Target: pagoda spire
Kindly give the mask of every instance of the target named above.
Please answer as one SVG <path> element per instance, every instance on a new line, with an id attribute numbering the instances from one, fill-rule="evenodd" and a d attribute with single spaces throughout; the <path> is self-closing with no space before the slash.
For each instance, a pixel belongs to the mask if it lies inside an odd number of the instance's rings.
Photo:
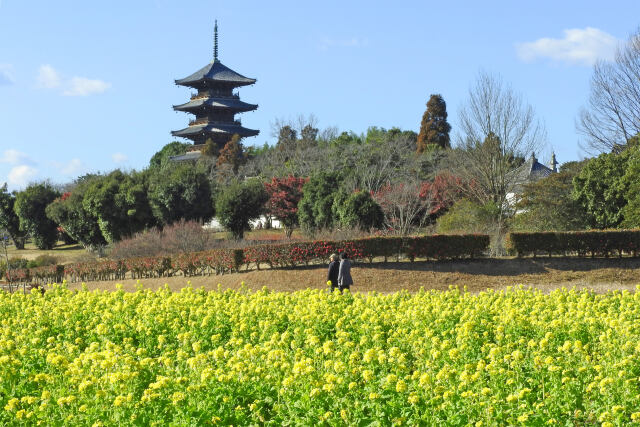
<path id="1" fill-rule="evenodd" d="M 217 20 L 215 20 L 214 29 L 214 44 L 213 57 L 213 61 L 216 62 L 218 61 L 218 31 Z"/>

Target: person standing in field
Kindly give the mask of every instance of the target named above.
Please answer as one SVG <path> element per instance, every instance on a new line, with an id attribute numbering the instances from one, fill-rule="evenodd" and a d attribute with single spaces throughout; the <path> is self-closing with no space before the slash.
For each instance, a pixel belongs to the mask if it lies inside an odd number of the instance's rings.
<path id="1" fill-rule="evenodd" d="M 339 264 L 338 258 L 336 254 L 332 254 L 330 257 L 330 261 L 328 269 L 327 282 L 330 282 L 330 291 L 332 294 L 334 290 L 339 288 L 338 283 L 338 279 L 340 263 Z"/>
<path id="2" fill-rule="evenodd" d="M 341 292 L 345 289 L 349 289 L 353 282 L 350 271 L 351 269 L 351 264 L 346 253 L 342 252 L 340 255 L 340 263 L 338 277 L 338 282 L 339 288 Z"/>

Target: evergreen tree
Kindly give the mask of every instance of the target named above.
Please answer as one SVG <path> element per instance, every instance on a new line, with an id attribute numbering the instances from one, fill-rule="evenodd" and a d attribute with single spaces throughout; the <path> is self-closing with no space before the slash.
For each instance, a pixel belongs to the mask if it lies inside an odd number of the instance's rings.
<path id="1" fill-rule="evenodd" d="M 450 139 L 449 134 L 451 127 L 447 120 L 446 104 L 443 98 L 440 94 L 432 94 L 427 104 L 427 109 L 423 116 L 419 133 L 417 139 L 417 151 L 421 153 L 427 150 L 429 145 L 433 145 L 442 148 L 450 148 Z"/>
<path id="2" fill-rule="evenodd" d="M 178 141 L 174 141 L 170 143 L 165 145 L 160 151 L 156 152 L 150 160 L 150 168 L 157 168 L 162 167 L 168 163 L 171 156 L 181 155 L 188 151 L 189 148 L 193 147 L 193 145 L 188 143 L 183 143 Z"/>
<path id="3" fill-rule="evenodd" d="M 219 153 L 219 147 L 215 144 L 211 138 L 208 138 L 205 142 L 204 146 L 201 151 L 201 155 L 210 157 L 217 156 Z"/>
<path id="4" fill-rule="evenodd" d="M 242 143 L 240 141 L 240 135 L 234 134 L 230 141 L 226 144 L 220 152 L 216 165 L 218 167 L 226 164 L 230 166 L 234 174 L 237 174 L 238 169 L 242 164 L 246 163 L 246 157 Z"/>
<path id="5" fill-rule="evenodd" d="M 250 229 L 249 221 L 259 218 L 264 211 L 265 207 L 265 203 L 269 200 L 269 196 L 262 183 L 257 178 L 243 182 L 233 182 L 224 189 L 216 200 L 216 215 L 220 222 L 231 234 L 234 239 L 239 240 L 243 238 L 244 232 Z"/>
<path id="6" fill-rule="evenodd" d="M 17 215 L 20 221 L 20 228 L 26 231 L 32 237 L 35 244 L 38 249 L 52 249 L 55 245 L 58 236 L 57 227 L 58 225 L 46 216 L 45 210 L 48 205 L 61 195 L 47 182 L 42 183 L 29 185 L 24 191 L 17 193 L 14 208 Z"/>
<path id="7" fill-rule="evenodd" d="M 14 242 L 16 249 L 24 249 L 25 239 L 26 239 L 25 232 L 20 227 L 20 221 L 14 209 L 15 201 L 16 198 L 14 193 L 9 193 L 7 189 L 7 184 L 5 183 L 0 189 L 0 229 L 5 229 L 11 237 Z"/>
<path id="8" fill-rule="evenodd" d="M 295 150 L 296 145 L 297 141 L 297 133 L 290 125 L 286 125 L 279 129 L 278 140 L 276 146 L 280 151 L 286 151 Z"/>

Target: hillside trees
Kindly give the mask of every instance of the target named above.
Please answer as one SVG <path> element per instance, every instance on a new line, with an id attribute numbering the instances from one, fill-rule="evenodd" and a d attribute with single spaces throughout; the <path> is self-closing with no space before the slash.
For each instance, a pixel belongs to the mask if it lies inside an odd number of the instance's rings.
<path id="1" fill-rule="evenodd" d="M 350 228 L 356 228 L 362 231 L 368 231 L 381 228 L 384 222 L 384 214 L 379 204 L 374 200 L 369 192 L 365 191 L 357 191 L 351 194 L 346 194 L 338 192 L 334 197 L 334 202 L 332 209 L 337 222 L 342 226 Z"/>
<path id="2" fill-rule="evenodd" d="M 250 229 L 249 221 L 253 219 L 257 219 L 264 211 L 265 202 L 270 198 L 262 183 L 256 179 L 252 179 L 244 182 L 236 181 L 227 186 L 218 196 L 216 202 L 216 213 L 221 225 L 229 231 L 234 239 L 238 240 L 243 238 L 244 232 Z"/>
<path id="3" fill-rule="evenodd" d="M 175 156 L 183 154 L 191 147 L 194 145 L 187 143 L 183 143 L 178 141 L 174 141 L 168 144 L 167 144 L 160 150 L 154 154 L 150 160 L 150 168 L 158 168 L 167 165 L 170 160 L 170 156 Z"/>
<path id="4" fill-rule="evenodd" d="M 119 170 L 115 170 L 107 175 L 94 178 L 83 193 L 83 207 L 89 215 L 97 219 L 98 225 L 105 240 L 110 243 L 120 240 L 155 224 L 147 196 L 148 190 L 147 174 L 135 172 L 127 174 Z"/>
<path id="5" fill-rule="evenodd" d="M 299 225 L 298 214 L 298 205 L 302 197 L 302 188 L 309 178 L 304 178 L 289 176 L 284 178 L 273 177 L 270 182 L 264 184 L 269 198 L 266 204 L 266 213 L 278 219 L 282 224 L 288 238 L 290 238 L 294 228 Z"/>
<path id="6" fill-rule="evenodd" d="M 422 183 L 416 179 L 384 185 L 380 190 L 373 194 L 374 200 L 380 205 L 384 215 L 385 227 L 402 236 L 409 235 L 414 228 L 423 226 L 428 218 L 428 214 L 431 210 L 433 206 L 433 200 L 430 192 L 426 192 L 421 196 Z"/>
<path id="7" fill-rule="evenodd" d="M 308 232 L 311 232 L 332 227 L 334 223 L 332 209 L 334 198 L 334 193 L 339 189 L 338 175 L 335 173 L 323 172 L 319 172 L 310 177 L 309 181 L 303 186 L 303 195 L 298 205 L 298 215 L 300 226 Z"/>
<path id="8" fill-rule="evenodd" d="M 620 152 L 632 137 L 640 133 L 640 29 L 629 37 L 625 45 L 617 50 L 614 61 L 600 61 L 595 64 L 591 84 L 591 92 L 587 105 L 580 113 L 576 128 L 585 136 L 587 144 L 597 152 Z"/>
<path id="9" fill-rule="evenodd" d="M 100 250 L 107 242 L 103 235 L 98 223 L 98 218 L 90 212 L 86 210 L 83 203 L 85 194 L 88 188 L 91 184 L 91 180 L 98 178 L 95 176 L 86 176 L 77 179 L 71 191 L 63 194 L 47 206 L 46 211 L 46 216 L 62 227 L 66 233 L 81 244 L 86 249 L 90 251 Z"/>
<path id="10" fill-rule="evenodd" d="M 181 219 L 188 220 L 201 220 L 205 221 L 211 218 L 214 214 L 213 192 L 214 190 L 205 173 L 187 164 L 176 164 L 164 171 L 152 173 L 149 182 L 149 192 L 148 197 L 152 212 L 159 224 L 166 225 Z"/>
<path id="11" fill-rule="evenodd" d="M 240 141 L 240 136 L 235 133 L 220 151 L 216 164 L 219 174 L 221 171 L 223 175 L 231 175 L 235 176 L 238 172 L 239 167 L 244 164 L 247 160 L 243 145 Z M 224 168 L 224 172 L 220 170 Z"/>
<path id="12" fill-rule="evenodd" d="M 619 154 L 613 153 L 604 153 L 590 160 L 573 180 L 574 190 L 573 197 L 586 212 L 587 223 L 590 227 L 601 229 L 618 227 L 624 219 L 624 209 L 627 203 L 627 195 L 629 187 L 629 182 L 622 179 L 625 175 L 630 154 L 628 149 Z"/>
<path id="13" fill-rule="evenodd" d="M 14 209 L 16 197 L 14 193 L 9 193 L 6 182 L 0 189 L 0 229 L 5 229 L 13 241 L 16 249 L 24 249 L 24 247 L 26 236 L 24 230 L 21 229 L 20 225 L 20 221 Z"/>
<path id="14" fill-rule="evenodd" d="M 524 157 L 544 144 L 545 131 L 543 126 L 536 118 L 533 108 L 522 100 L 521 96 L 503 82 L 500 78 L 481 72 L 469 92 L 469 99 L 460 112 L 460 132 L 454 162 L 458 165 L 456 173 L 466 182 L 473 182 L 469 196 L 477 200 L 482 204 L 490 202 L 498 208 L 496 220 L 497 230 L 502 233 L 510 210 L 506 195 L 514 192 L 519 182 L 518 174 L 514 172 Z"/>
<path id="15" fill-rule="evenodd" d="M 526 184 L 515 207 L 517 213 L 511 222 L 511 226 L 514 230 L 527 231 L 568 231 L 585 229 L 587 225 L 586 220 L 586 210 L 573 197 L 573 179 L 576 174 L 566 171 L 561 171 L 532 183 Z"/>
<path id="16" fill-rule="evenodd" d="M 20 228 L 28 233 L 32 238 L 35 244 L 38 249 L 50 249 L 54 247 L 58 237 L 57 224 L 48 218 L 45 212 L 47 205 L 54 201 L 60 194 L 51 184 L 46 182 L 29 185 L 24 191 L 17 193 L 15 203 L 15 210 L 20 222 Z"/>
<path id="17" fill-rule="evenodd" d="M 424 114 L 422 120 L 419 133 L 417 137 L 417 152 L 421 153 L 427 150 L 429 146 L 433 146 L 441 148 L 450 148 L 450 139 L 449 134 L 451 127 L 447 120 L 446 104 L 443 98 L 440 94 L 432 94 L 427 104 L 427 109 Z"/>

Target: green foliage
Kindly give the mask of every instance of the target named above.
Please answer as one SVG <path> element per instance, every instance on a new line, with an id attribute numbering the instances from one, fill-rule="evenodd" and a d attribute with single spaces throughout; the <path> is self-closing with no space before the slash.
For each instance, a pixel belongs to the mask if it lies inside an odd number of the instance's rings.
<path id="1" fill-rule="evenodd" d="M 624 218 L 622 225 L 628 228 L 640 228 L 640 146 L 634 142 L 629 149 L 629 157 L 626 170 L 622 179 L 623 185 L 627 190 L 626 197 L 628 204 L 622 209 L 622 215 Z M 631 140 L 639 140 L 638 135 Z"/>
<path id="2" fill-rule="evenodd" d="M 42 249 L 50 249 L 54 247 L 58 237 L 57 224 L 47 217 L 45 211 L 46 207 L 60 195 L 49 183 L 45 182 L 28 186 L 24 191 L 17 193 L 15 204 L 15 210 L 20 222 L 20 228 L 26 231 L 32 238 L 37 248 Z"/>
<path id="3" fill-rule="evenodd" d="M 450 148 L 450 139 L 449 134 L 451 127 L 447 120 L 446 104 L 443 98 L 440 94 L 432 94 L 427 104 L 427 109 L 423 116 L 420 131 L 417 137 L 417 151 L 420 153 L 434 149 L 429 147 Z"/>
<path id="4" fill-rule="evenodd" d="M 334 216 L 332 208 L 335 194 L 339 187 L 338 182 L 337 175 L 332 173 L 320 172 L 310 178 L 303 188 L 303 196 L 298 205 L 298 216 L 301 227 L 309 231 L 326 228 L 330 228 L 334 223 Z"/>
<path id="5" fill-rule="evenodd" d="M 357 145 L 362 144 L 362 138 L 353 132 L 343 132 L 337 137 L 328 142 L 331 147 L 344 147 L 352 145 Z"/>
<path id="6" fill-rule="evenodd" d="M 53 221 L 60 225 L 66 233 L 85 247 L 86 249 L 93 250 L 106 244 L 98 223 L 98 218 L 84 207 L 83 201 L 87 190 L 94 180 L 100 179 L 100 176 L 85 176 L 76 180 L 75 186 L 71 192 L 63 194 L 62 197 L 58 198 L 48 205 L 46 209 L 46 215 Z"/>
<path id="7" fill-rule="evenodd" d="M 277 149 L 283 151 L 295 150 L 297 141 L 297 132 L 289 125 L 285 125 L 280 128 L 278 136 L 278 140 L 276 146 Z"/>
<path id="8" fill-rule="evenodd" d="M 601 231 L 555 232 L 511 233 L 507 236 L 507 248 L 519 256 L 542 254 L 552 255 L 557 254 L 564 255 L 573 253 L 579 256 L 608 256 L 614 253 L 620 256 L 625 252 L 636 256 L 640 246 L 640 230 L 613 230 Z"/>
<path id="9" fill-rule="evenodd" d="M 560 172 L 526 185 L 516 205 L 516 215 L 511 221 L 511 228 L 515 230 L 528 231 L 563 231 L 584 229 L 587 225 L 585 221 L 586 213 L 583 207 L 574 200 L 572 196 L 574 174 L 567 172 Z"/>
<path id="10" fill-rule="evenodd" d="M 209 220 L 214 214 L 214 207 L 212 195 L 212 187 L 205 174 L 190 165 L 182 164 L 178 164 L 161 171 L 153 172 L 150 177 L 148 198 L 154 216 L 158 222 L 163 225 L 170 224 L 180 219 L 191 220 Z"/>
<path id="11" fill-rule="evenodd" d="M 168 144 L 167 144 L 159 151 L 154 154 L 150 160 L 150 168 L 159 168 L 164 166 L 170 161 L 169 158 L 173 156 L 181 155 L 188 151 L 189 148 L 193 147 L 193 144 L 187 143 L 183 143 L 178 141 L 174 141 Z"/>
<path id="12" fill-rule="evenodd" d="M 42 254 L 34 259 L 27 262 L 26 268 L 35 268 L 44 266 L 55 265 L 57 264 L 57 258 L 51 255 L 46 254 Z M 19 268 L 24 268 L 23 266 Z"/>
<path id="13" fill-rule="evenodd" d="M 618 227 L 623 221 L 623 209 L 627 203 L 627 195 L 629 183 L 623 179 L 631 151 L 627 150 L 619 154 L 611 153 L 606 153 L 590 160 L 573 180 L 573 196 L 578 203 L 586 212 L 587 223 L 590 227 L 601 229 Z"/>
<path id="14" fill-rule="evenodd" d="M 262 183 L 256 179 L 252 179 L 245 182 L 234 182 L 224 189 L 218 197 L 216 203 L 216 209 L 217 217 L 223 227 L 230 231 L 234 239 L 242 239 L 245 231 L 250 230 L 249 221 L 257 218 L 264 212 L 265 204 L 268 200 L 269 196 Z"/>
<path id="15" fill-rule="evenodd" d="M 370 193 L 365 191 L 360 191 L 347 196 L 343 192 L 339 192 L 335 195 L 333 208 L 336 220 L 343 226 L 354 228 L 358 228 L 364 231 L 382 227 L 384 219 L 384 214 L 379 204 L 372 198 Z"/>
<path id="16" fill-rule="evenodd" d="M 494 203 L 490 202 L 483 205 L 468 199 L 461 199 L 453 204 L 447 213 L 438 218 L 436 224 L 438 233 L 471 233 L 486 232 L 494 227 L 496 215 L 499 215 L 499 209 Z"/>
<path id="17" fill-rule="evenodd" d="M 217 156 L 219 152 L 219 147 L 215 144 L 211 138 L 208 138 L 205 142 L 204 146 L 201 151 L 202 156 L 208 156 L 210 157 Z"/>
<path id="18" fill-rule="evenodd" d="M 25 241 L 25 233 L 20 227 L 20 221 L 14 209 L 15 203 L 15 194 L 8 192 L 6 182 L 0 189 L 0 229 L 6 229 L 14 243 L 17 249 L 23 249 Z"/>
<path id="19" fill-rule="evenodd" d="M 132 235 L 154 224 L 153 217 L 147 196 L 147 174 L 134 172 L 130 174 L 123 173 L 118 169 L 109 174 L 93 179 L 86 190 L 83 200 L 83 207 L 90 215 L 97 219 L 99 227 L 105 240 L 111 243 Z"/>

